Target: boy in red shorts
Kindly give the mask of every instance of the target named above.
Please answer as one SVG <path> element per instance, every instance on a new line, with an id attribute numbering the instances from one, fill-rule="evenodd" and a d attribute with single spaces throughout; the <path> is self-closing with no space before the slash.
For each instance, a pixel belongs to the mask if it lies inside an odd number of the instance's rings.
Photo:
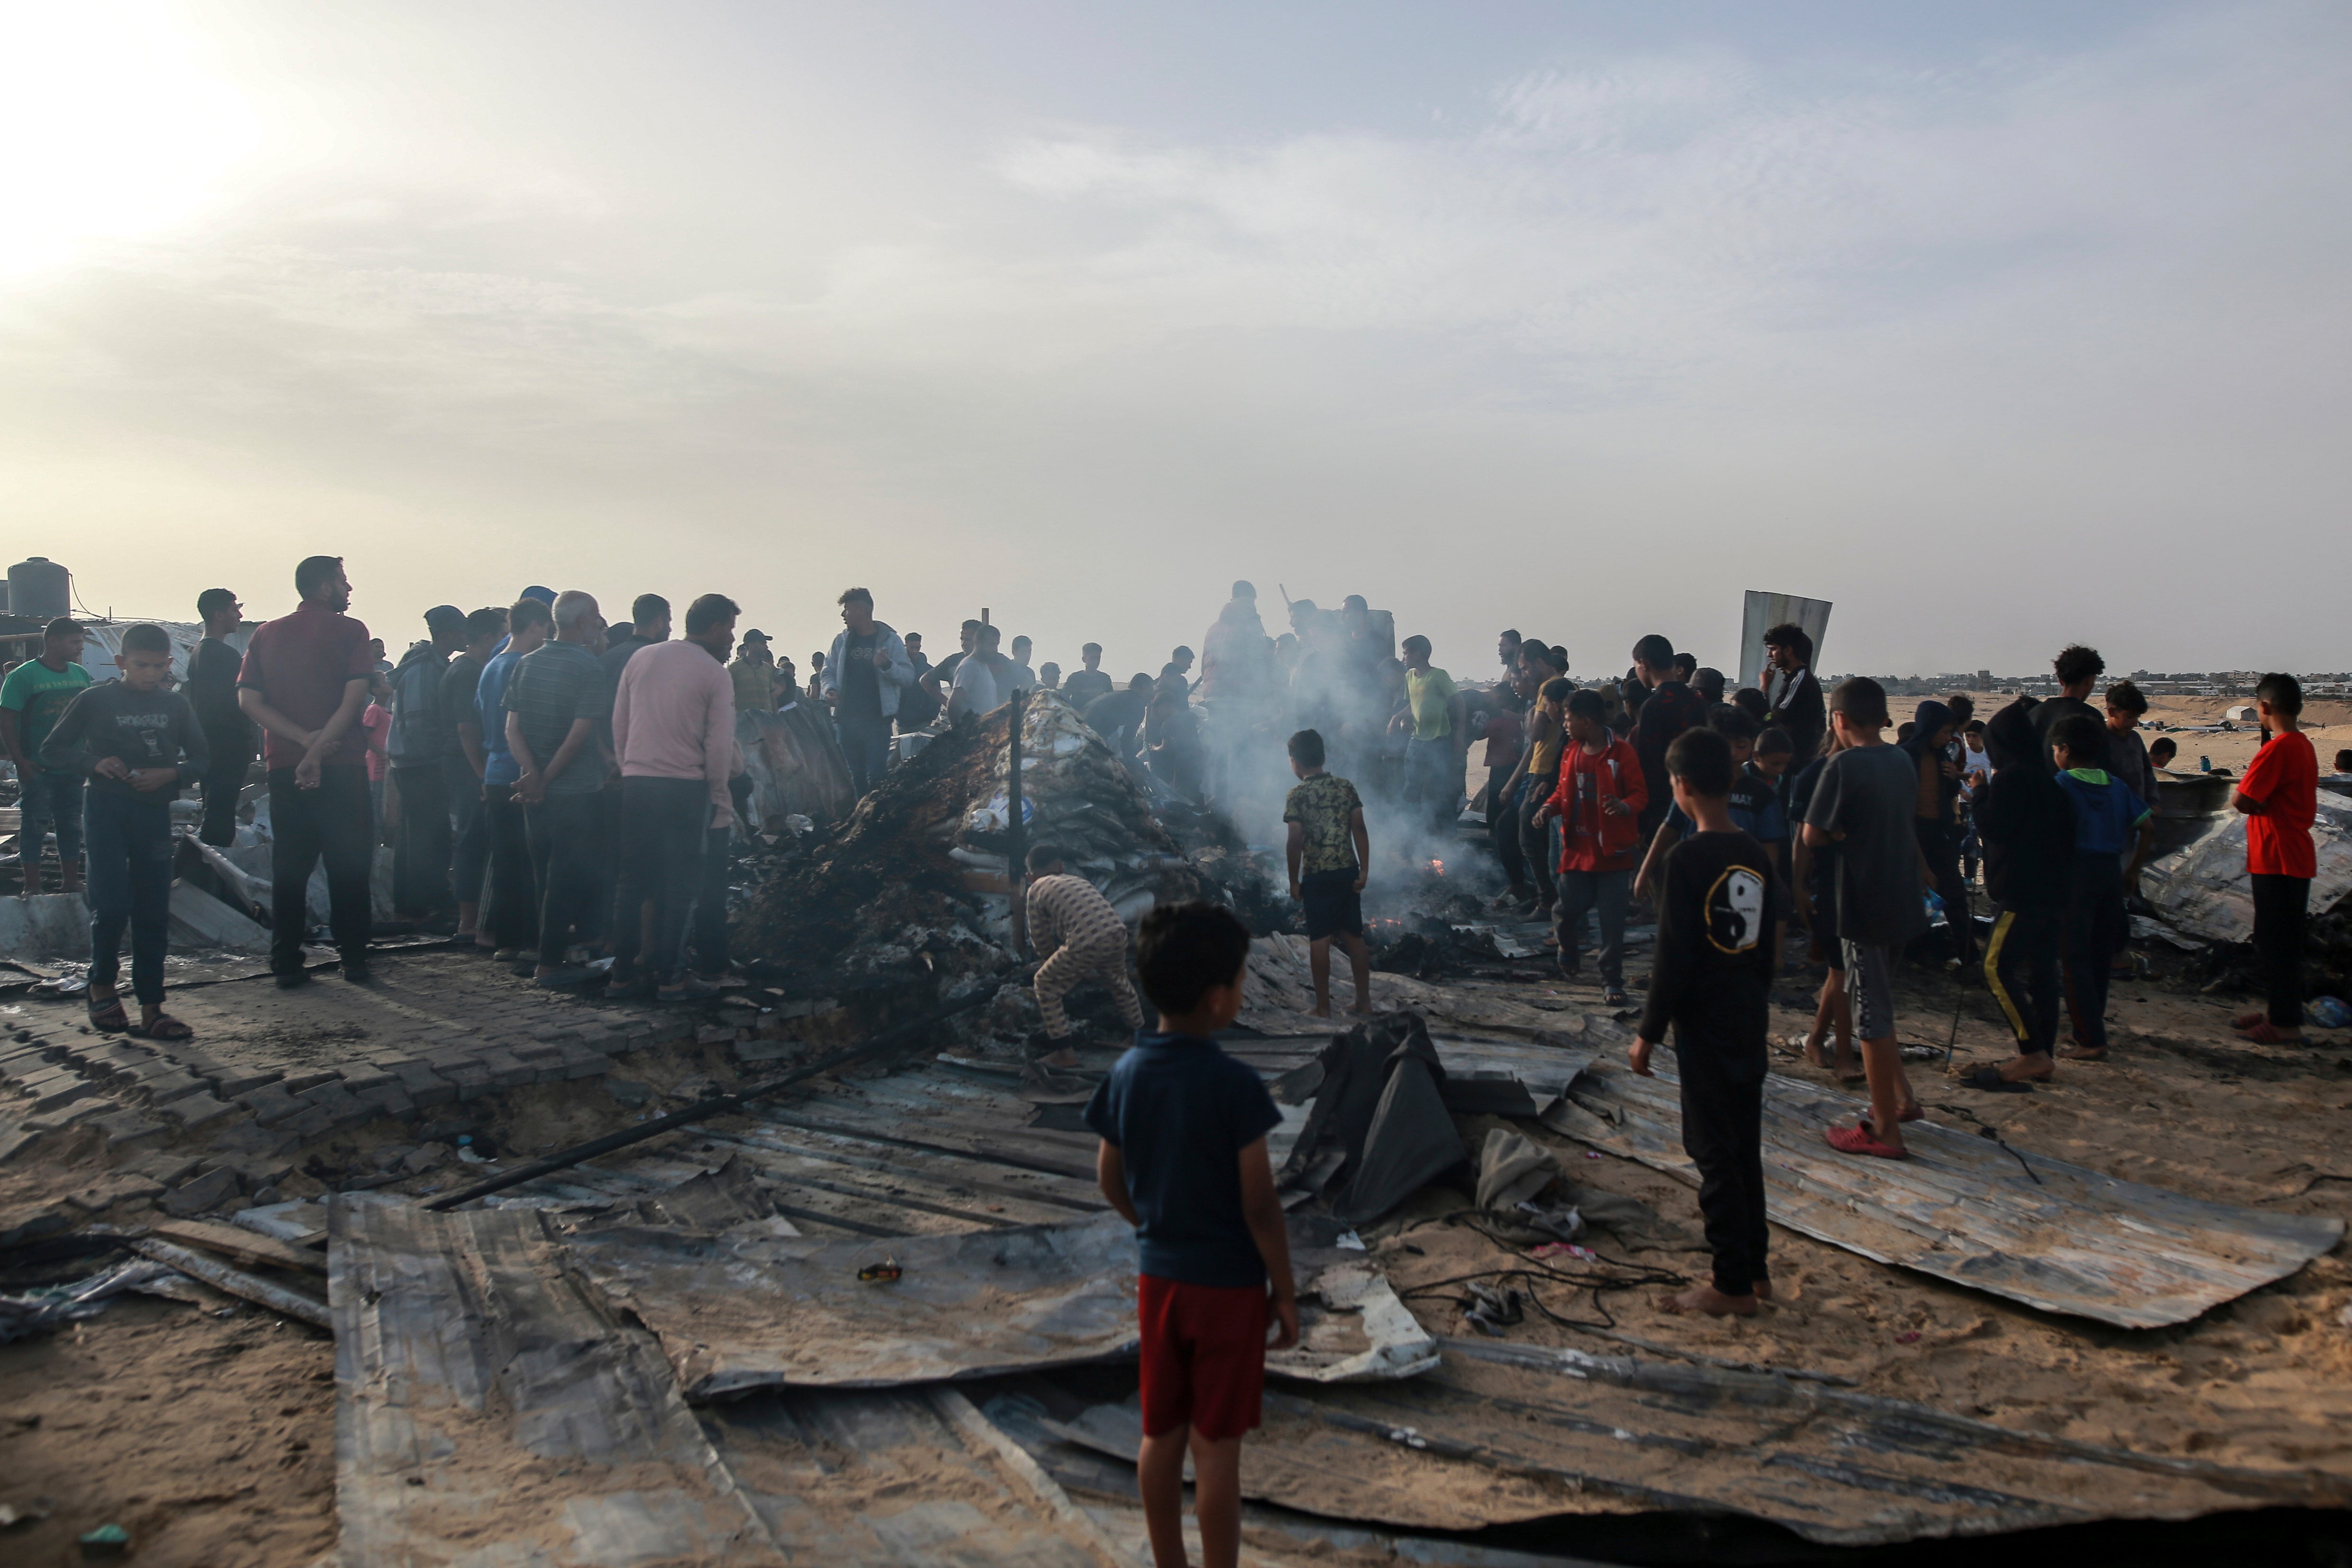
<path id="1" fill-rule="evenodd" d="M 1138 937 L 1138 968 L 1143 989 L 1160 1013 L 1158 1032 L 1141 1032 L 1087 1104 L 1086 1123 L 1101 1136 L 1097 1176 L 1106 1198 L 1138 1230 L 1141 1263 L 1139 1288 L 1143 1432 L 1138 1479 L 1158 1568 L 1185 1568 L 1181 1520 L 1183 1466 L 1188 1445 L 1194 1464 L 1195 1508 L 1207 1568 L 1234 1568 L 1240 1546 L 1240 1450 L 1243 1435 L 1259 1426 L 1269 1315 L 1277 1322 L 1273 1349 L 1297 1344 L 1299 1321 L 1285 1225 L 1265 1140 L 1281 1118 L 1255 1071 L 1223 1054 L 1212 1037 L 1239 1013 L 1249 933 L 1227 909 L 1198 902 L 1160 907 L 1144 917 Z"/>

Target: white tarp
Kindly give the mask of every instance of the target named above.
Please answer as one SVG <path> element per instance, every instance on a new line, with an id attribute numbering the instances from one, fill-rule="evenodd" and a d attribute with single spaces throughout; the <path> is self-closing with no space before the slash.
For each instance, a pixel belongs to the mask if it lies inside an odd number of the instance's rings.
<path id="1" fill-rule="evenodd" d="M 1806 632 L 1813 642 L 1813 670 L 1822 670 L 1822 648 L 1832 602 L 1780 593 L 1748 591 L 1745 593 L 1738 685 L 1761 688 L 1764 665 L 1762 637 L 1773 626 L 1793 622 Z"/>

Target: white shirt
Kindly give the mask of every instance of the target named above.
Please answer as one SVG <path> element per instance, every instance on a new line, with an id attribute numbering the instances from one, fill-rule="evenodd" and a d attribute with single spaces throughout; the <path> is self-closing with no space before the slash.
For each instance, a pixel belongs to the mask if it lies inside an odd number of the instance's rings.
<path id="1" fill-rule="evenodd" d="M 982 715 L 993 711 L 1003 701 L 995 676 L 978 656 L 968 656 L 959 663 L 952 682 L 948 709 L 950 721 L 966 714 Z"/>

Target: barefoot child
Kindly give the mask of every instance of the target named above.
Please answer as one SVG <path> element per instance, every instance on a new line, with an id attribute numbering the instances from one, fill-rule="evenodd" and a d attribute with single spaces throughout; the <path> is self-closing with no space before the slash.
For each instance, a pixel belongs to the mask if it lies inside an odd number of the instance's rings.
<path id="1" fill-rule="evenodd" d="M 2113 752 L 2104 724 L 2090 715 L 2063 716 L 2046 731 L 2046 741 L 2057 769 L 2055 779 L 2074 812 L 2068 910 L 2061 948 L 2076 1041 L 2058 1053 L 2071 1060 L 2103 1060 L 2108 1046 L 2105 1020 L 2113 958 L 2129 940 L 2121 868 L 2137 839 L 2143 845 L 2152 830 L 2153 815 L 2141 797 L 2099 764 Z"/>
<path id="2" fill-rule="evenodd" d="M 1759 1293 L 1769 1295 L 1766 1260 L 1768 1243 L 1760 1145 L 1769 984 L 1776 967 L 1785 894 L 1770 856 L 1752 836 L 1734 825 L 1727 799 L 1734 784 L 1732 747 L 1711 729 L 1692 729 L 1671 742 L 1664 758 L 1675 801 L 1696 830 L 1671 849 L 1660 869 L 1656 952 L 1648 998 L 1629 1060 L 1635 1073 L 1650 1076 L 1652 1056 L 1671 1021 L 1675 1031 L 1685 1146 L 1701 1174 L 1699 1202 L 1713 1261 L 1712 1281 L 1661 1300 L 1666 1312 L 1753 1316 Z"/>
<path id="3" fill-rule="evenodd" d="M 2072 809 L 2059 785 L 2041 769 L 2030 699 L 2021 698 L 1996 713 L 1984 730 L 1984 746 L 1994 770 L 1976 792 L 1973 815 L 1984 852 L 1985 888 L 2000 910 L 1984 955 L 1983 974 L 2017 1040 L 2018 1055 L 2002 1064 L 1978 1068 L 1967 1081 L 1990 1092 L 2002 1084 L 2049 1080 L 2062 998 L 2059 973 L 2060 934 L 2068 909 L 2074 826 Z"/>
<path id="4" fill-rule="evenodd" d="M 1139 1232 L 1142 1429 L 1138 1480 L 1158 1568 L 1185 1568 L 1181 1518 L 1183 1468 L 1188 1445 L 1194 1468 L 1196 1514 L 1207 1568 L 1234 1568 L 1240 1541 L 1240 1444 L 1259 1425 L 1269 1317 L 1276 1330 L 1272 1348 L 1287 1349 L 1298 1341 L 1298 1315 L 1285 1223 L 1265 1139 L 1281 1118 L 1256 1071 L 1225 1055 L 1210 1037 L 1231 1023 L 1240 1009 L 1249 935 L 1230 911 L 1200 902 L 1157 908 L 1142 920 L 1137 950 L 1143 989 L 1159 1012 L 1159 1032 L 1140 1034 L 1087 1106 L 1086 1123 L 1099 1134 L 1098 1179 L 1106 1198 Z"/>
<path id="5" fill-rule="evenodd" d="M 42 743 L 40 759 L 46 768 L 90 778 L 85 810 L 89 875 L 92 955 L 88 976 L 88 1011 L 92 1027 L 162 1040 L 186 1040 L 194 1031 L 163 1010 L 173 850 L 169 808 L 184 782 L 201 778 L 210 759 L 207 744 L 186 698 L 162 686 L 173 665 L 169 635 L 153 624 L 126 628 L 118 658 L 121 679 L 85 687 L 65 709 Z M 130 1026 L 119 995 L 120 949 L 126 923 L 131 934 L 132 985 L 142 1013 L 138 1026 Z"/>
<path id="6" fill-rule="evenodd" d="M 2264 981 L 2267 1009 L 2238 1019 L 2235 1025 L 2252 1042 L 2272 1044 L 2300 1040 L 2303 1017 L 2302 966 L 2309 891 L 2317 868 L 2312 828 L 2316 813 L 2317 758 L 2309 737 L 2300 730 L 2301 688 L 2292 674 L 2269 674 L 2256 685 L 2256 700 L 2262 724 L 2270 737 L 2260 748 L 2233 793 L 2233 806 L 2248 817 L 2247 841 L 2254 914 L 2253 940 Z"/>
<path id="7" fill-rule="evenodd" d="M 1301 782 L 1288 792 L 1285 807 L 1290 897 L 1303 905 L 1316 1000 L 1312 1017 L 1330 1017 L 1330 946 L 1335 937 L 1340 941 L 1349 959 L 1356 997 L 1350 1012 L 1368 1016 L 1371 1012 L 1370 969 L 1360 898 L 1367 878 L 1369 839 L 1360 798 L 1350 781 L 1325 772 L 1326 745 L 1318 731 L 1307 729 L 1294 733 L 1287 744 L 1292 770 Z"/>

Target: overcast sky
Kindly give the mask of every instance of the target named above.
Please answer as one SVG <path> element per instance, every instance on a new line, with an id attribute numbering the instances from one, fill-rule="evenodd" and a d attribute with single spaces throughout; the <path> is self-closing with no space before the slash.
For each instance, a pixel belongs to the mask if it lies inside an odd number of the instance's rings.
<path id="1" fill-rule="evenodd" d="M 1622 668 L 1632 639 L 1654 629 L 1730 669 L 1746 587 L 1834 600 L 1825 666 L 1893 673 L 2042 667 L 2061 642 L 2094 641 L 2116 669 L 2350 665 L 2352 6 L 1980 5 L 1158 5 L 236 4 L 156 7 L 0 4 L 0 549 L 67 561 L 91 609 L 188 617 L 199 588 L 235 587 L 258 617 L 289 608 L 297 557 L 345 555 L 363 616 L 397 648 L 428 604 L 507 602 L 527 582 L 589 589 L 618 613 L 635 592 L 729 591 L 799 659 L 831 637 L 839 590 L 869 585 L 885 619 L 944 648 L 981 606 L 1067 666 L 1092 638 L 1121 675 L 1199 639 L 1235 576 L 1328 604 L 1360 591 L 1460 674 L 1486 673 L 1500 625 L 1566 643 L 1579 675 Z"/>

